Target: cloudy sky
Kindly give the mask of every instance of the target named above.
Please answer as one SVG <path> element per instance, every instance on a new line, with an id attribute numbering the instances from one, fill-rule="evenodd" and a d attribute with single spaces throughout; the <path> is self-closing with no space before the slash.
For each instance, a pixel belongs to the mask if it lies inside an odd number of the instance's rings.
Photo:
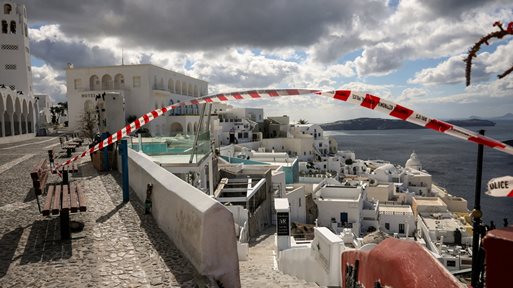
<path id="1" fill-rule="evenodd" d="M 472 116 L 499 116 L 513 111 L 513 74 L 498 81 L 496 76 L 513 65 L 513 36 L 494 41 L 480 51 L 473 68 L 471 86 L 465 87 L 463 58 L 470 47 L 483 35 L 496 30 L 492 25 L 497 20 L 507 23 L 513 20 L 513 4 L 509 1 L 457 0 L 364 0 L 352 1 L 330 0 L 150 0 L 87 0 L 25 0 L 29 17 L 34 86 L 35 92 L 48 94 L 58 101 L 66 100 L 65 68 L 68 61 L 77 67 L 121 64 L 122 48 L 125 64 L 149 63 L 209 81 L 209 92 L 227 92 L 247 88 L 298 87 L 330 89 L 346 88 L 369 93 L 395 101 L 431 116 L 446 119 Z M 384 117 L 379 112 L 367 111 L 350 105 L 316 97 L 291 97 L 272 101 L 245 101 L 238 104 L 248 107 L 263 107 L 267 115 L 289 115 L 294 120 L 301 118 L 317 123 L 359 117 Z"/>

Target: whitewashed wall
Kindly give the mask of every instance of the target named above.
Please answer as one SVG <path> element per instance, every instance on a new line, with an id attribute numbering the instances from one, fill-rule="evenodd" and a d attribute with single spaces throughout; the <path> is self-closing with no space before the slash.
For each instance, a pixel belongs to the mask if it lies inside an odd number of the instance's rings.
<path id="1" fill-rule="evenodd" d="M 153 183 L 152 204 L 152 214 L 159 226 L 196 268 L 200 274 L 210 276 L 220 281 L 224 287 L 240 287 L 240 281 L 236 239 L 233 215 L 221 204 L 153 162 L 149 157 L 129 149 L 129 169 L 130 187 L 134 190 L 141 201 L 146 200 L 146 184 Z"/>

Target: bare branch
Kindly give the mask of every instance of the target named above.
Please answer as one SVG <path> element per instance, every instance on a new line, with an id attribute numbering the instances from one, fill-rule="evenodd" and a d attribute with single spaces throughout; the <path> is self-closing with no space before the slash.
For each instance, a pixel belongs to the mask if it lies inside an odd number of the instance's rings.
<path id="1" fill-rule="evenodd" d="M 466 78 L 466 86 L 470 86 L 471 74 L 472 58 L 477 57 L 477 53 L 480 49 L 482 44 L 489 45 L 489 40 L 494 38 L 501 39 L 507 35 L 513 35 L 513 22 L 510 22 L 506 30 L 504 30 L 501 23 L 498 21 L 493 24 L 494 28 L 496 25 L 499 29 L 499 31 L 496 31 L 482 37 L 479 41 L 475 43 L 473 47 L 469 50 L 468 55 L 464 60 L 466 64 L 465 76 Z M 502 78 L 511 72 L 511 68 L 502 74 L 497 77 Z"/>
<path id="2" fill-rule="evenodd" d="M 501 79 L 512 72 L 513 72 L 513 66 L 507 70 L 506 71 L 499 75 L 498 76 L 499 79 Z"/>

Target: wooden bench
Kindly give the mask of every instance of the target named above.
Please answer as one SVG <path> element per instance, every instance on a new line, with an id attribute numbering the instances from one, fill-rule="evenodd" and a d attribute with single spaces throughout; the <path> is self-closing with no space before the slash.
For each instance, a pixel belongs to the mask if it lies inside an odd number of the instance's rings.
<path id="1" fill-rule="evenodd" d="M 45 192 L 46 184 L 49 175 L 48 162 L 46 159 L 42 159 L 41 161 L 36 164 L 30 174 L 33 182 L 33 186 L 35 194 L 37 195 L 41 195 Z"/>
<path id="2" fill-rule="evenodd" d="M 63 213 L 67 213 L 86 212 L 87 208 L 85 195 L 82 187 L 80 183 L 72 182 L 69 184 L 52 184 L 48 186 L 48 190 L 44 205 L 42 211 L 43 216 L 48 216 L 52 215 L 55 216 Z"/>
<path id="3" fill-rule="evenodd" d="M 82 138 L 76 137 L 74 135 L 70 136 L 72 137 L 71 139 L 67 136 L 69 135 L 65 135 L 65 140 L 64 144 L 77 145 L 75 146 L 80 147 L 84 141 L 83 140 Z"/>
<path id="4" fill-rule="evenodd" d="M 43 208 L 41 212 L 43 216 L 59 216 L 60 218 L 61 239 L 66 240 L 71 238 L 70 223 L 70 213 L 87 212 L 87 201 L 82 187 L 80 183 L 72 182 L 68 184 L 65 183 L 61 184 L 50 184 L 48 187 L 47 193 Z"/>
<path id="5" fill-rule="evenodd" d="M 47 190 L 46 188 L 50 170 L 49 169 L 47 159 L 43 159 L 37 164 L 36 164 L 30 174 L 33 181 L 34 192 L 40 213 L 44 216 L 60 216 L 61 239 L 71 239 L 69 213 L 85 212 L 87 210 L 86 203 L 86 198 L 82 187 L 80 183 L 74 182 L 69 183 L 68 178 L 68 171 L 78 170 L 75 162 L 69 165 L 63 167 L 63 184 L 49 184 Z M 47 191 L 45 200 L 42 210 L 39 199 L 39 196 L 44 194 Z"/>

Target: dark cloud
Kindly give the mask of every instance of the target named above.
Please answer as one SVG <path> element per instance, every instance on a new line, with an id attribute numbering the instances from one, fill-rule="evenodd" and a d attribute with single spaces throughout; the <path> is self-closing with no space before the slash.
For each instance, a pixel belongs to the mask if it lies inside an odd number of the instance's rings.
<path id="1" fill-rule="evenodd" d="M 510 1 L 498 0 L 485 0 L 487 1 L 479 0 L 431 0 L 427 1 L 418 1 L 427 8 L 435 15 L 445 17 L 458 17 L 464 12 L 466 12 L 476 8 L 482 9 L 484 5 L 485 6 L 496 3 L 502 3 L 506 4 L 511 3 Z"/>
<path id="2" fill-rule="evenodd" d="M 61 25 L 61 30 L 69 36 L 84 37 L 88 39 L 115 36 L 123 37 L 124 45 L 174 50 L 206 50 L 212 48 L 230 46 L 249 46 L 265 48 L 288 46 L 307 46 L 316 42 L 326 31 L 330 24 L 350 23 L 355 11 L 364 11 L 368 5 L 374 14 L 379 12 L 379 8 L 385 8 L 384 3 L 377 2 L 365 3 L 358 1 L 352 3 L 336 0 L 313 1 L 309 0 L 268 0 L 250 1 L 228 0 L 205 1 L 199 0 L 175 1 L 160 0 L 144 1 L 117 0 L 113 1 L 100 1 L 24 0 L 27 6 L 30 22 L 35 23 L 57 23 Z"/>
<path id="3" fill-rule="evenodd" d="M 56 69 L 65 69 L 65 68 L 69 62 L 78 67 L 91 66 L 101 66 L 119 64 L 119 55 L 117 58 L 111 50 L 104 49 L 97 46 L 90 47 L 80 42 L 73 42 L 55 41 L 51 39 L 45 39 L 40 41 L 30 40 L 31 55 L 43 60 Z"/>

